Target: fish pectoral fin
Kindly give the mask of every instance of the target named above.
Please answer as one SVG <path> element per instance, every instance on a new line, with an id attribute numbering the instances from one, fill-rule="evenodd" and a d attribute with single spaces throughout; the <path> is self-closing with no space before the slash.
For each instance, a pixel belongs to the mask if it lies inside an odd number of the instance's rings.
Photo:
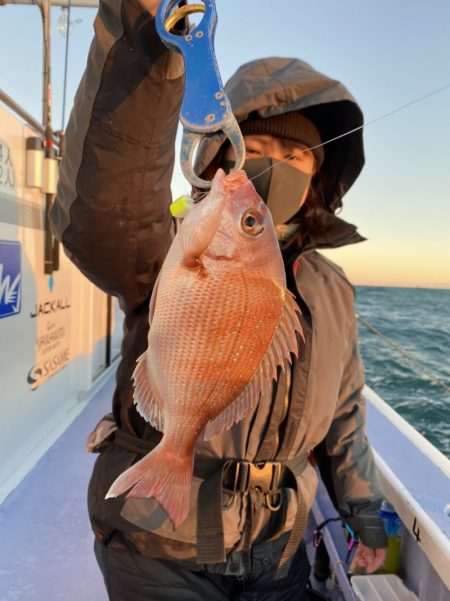
<path id="1" fill-rule="evenodd" d="M 164 425 L 163 404 L 158 398 L 151 385 L 147 367 L 146 351 L 137 359 L 137 364 L 132 376 L 134 383 L 134 400 L 138 413 L 147 421 L 160 432 L 164 432 Z"/>
<path id="2" fill-rule="evenodd" d="M 272 340 L 253 376 L 241 393 L 228 407 L 213 420 L 208 421 L 205 430 L 204 439 L 209 440 L 227 430 L 237 423 L 251 411 L 259 400 L 261 393 L 265 387 L 277 378 L 277 367 L 284 369 L 292 362 L 292 355 L 298 356 L 298 350 L 297 331 L 303 339 L 302 329 L 298 318 L 299 308 L 292 294 L 286 289 L 285 294 L 285 300 L 280 320 L 276 329 Z"/>
<path id="3" fill-rule="evenodd" d="M 198 268 L 200 264 L 200 257 L 211 242 L 219 224 L 220 215 L 210 214 L 202 220 L 188 224 L 184 228 L 179 230 L 180 244 L 182 251 L 182 265 L 192 269 Z"/>
<path id="4" fill-rule="evenodd" d="M 224 207 L 224 202 L 227 196 L 223 183 L 224 177 L 224 172 L 219 169 L 213 181 L 211 190 L 208 196 L 208 203 L 200 203 L 194 209 L 183 221 L 178 232 L 179 241 L 182 253 L 182 264 L 189 268 L 195 268 L 199 266 L 199 261 L 201 256 L 211 243 L 219 227 L 221 220 Z"/>

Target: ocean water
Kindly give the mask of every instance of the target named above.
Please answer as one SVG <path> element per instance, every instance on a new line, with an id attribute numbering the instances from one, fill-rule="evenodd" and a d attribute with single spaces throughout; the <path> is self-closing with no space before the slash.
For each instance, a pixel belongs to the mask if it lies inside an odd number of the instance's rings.
<path id="1" fill-rule="evenodd" d="M 450 290 L 436 289 L 356 286 L 356 312 L 363 318 L 359 320 L 360 350 L 365 364 L 367 384 L 405 419 L 444 454 L 450 458 Z M 394 348 L 362 322 L 363 319 L 385 336 L 398 348 Z M 407 354 L 412 360 L 405 357 L 403 353 Z"/>

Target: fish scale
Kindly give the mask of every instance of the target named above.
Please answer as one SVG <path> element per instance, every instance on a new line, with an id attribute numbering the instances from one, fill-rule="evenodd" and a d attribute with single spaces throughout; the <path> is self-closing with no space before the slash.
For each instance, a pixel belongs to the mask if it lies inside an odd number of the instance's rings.
<path id="1" fill-rule="evenodd" d="M 168 366 L 176 366 L 172 377 L 167 383 L 172 388 L 174 379 L 180 387 L 187 386 L 185 399 L 197 392 L 199 397 L 211 399 L 219 381 L 222 387 L 230 383 L 232 387 L 230 394 L 231 398 L 235 397 L 244 384 L 235 384 L 237 374 L 233 367 L 238 368 L 242 364 L 238 363 L 245 349 L 239 349 L 238 339 L 242 331 L 236 328 L 236 322 L 244 323 L 246 318 L 245 313 L 246 307 L 241 298 L 242 287 L 229 285 L 228 289 L 234 294 L 220 297 L 220 288 L 212 278 L 202 296 L 204 307 L 194 301 L 192 305 L 182 307 L 181 310 L 174 307 L 172 313 L 164 318 L 171 321 L 177 316 L 184 330 L 182 347 L 173 347 L 173 356 L 167 358 L 168 365 L 160 364 L 158 369 L 167 370 Z M 166 391 L 167 398 L 175 397 L 173 391 Z M 190 290 L 185 288 L 186 296 L 189 297 Z M 173 294 L 170 288 L 167 293 L 169 297 Z M 248 367 L 254 371 L 256 364 Z M 220 302 L 218 312 L 216 301 Z M 158 328 L 157 318 L 154 324 Z M 208 361 L 213 356 L 214 362 Z M 195 282 L 190 285 L 195 288 Z M 200 391 L 199 386 L 205 390 Z"/>

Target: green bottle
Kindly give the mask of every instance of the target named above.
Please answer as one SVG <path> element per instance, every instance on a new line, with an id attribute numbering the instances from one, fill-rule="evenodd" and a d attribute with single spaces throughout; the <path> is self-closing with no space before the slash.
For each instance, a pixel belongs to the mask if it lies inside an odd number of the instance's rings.
<path id="1" fill-rule="evenodd" d="M 401 552 L 400 548 L 401 540 L 402 523 L 392 504 L 385 500 L 383 500 L 379 513 L 380 516 L 383 520 L 388 539 L 387 556 L 384 565 L 375 573 L 379 574 L 398 573 L 400 566 L 401 556 Z"/>

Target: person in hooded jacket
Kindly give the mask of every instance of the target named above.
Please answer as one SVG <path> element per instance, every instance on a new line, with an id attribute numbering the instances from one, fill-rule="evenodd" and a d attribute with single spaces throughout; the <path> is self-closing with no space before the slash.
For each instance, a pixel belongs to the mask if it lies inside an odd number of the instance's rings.
<path id="1" fill-rule="evenodd" d="M 133 402 L 132 374 L 137 359 L 147 348 L 149 298 L 174 234 L 169 210 L 176 130 L 183 92 L 184 76 L 182 57 L 164 47 L 153 25 L 159 0 L 101 0 L 95 24 L 95 36 L 67 129 L 65 154 L 61 163 L 57 196 L 50 213 L 53 228 L 69 257 L 92 282 L 109 294 L 117 296 L 125 316 L 122 349 L 111 413 L 103 418 L 88 439 L 88 448 L 99 453 L 89 485 L 88 507 L 95 538 L 95 551 L 111 601 L 230 599 L 280 600 L 305 598 L 309 568 L 302 536 L 317 486 L 315 459 L 338 511 L 359 536 L 358 563 L 372 573 L 383 563 L 387 538 L 377 512 L 382 499 L 372 453 L 365 434 L 364 373 L 359 355 L 354 309 L 354 291 L 341 269 L 316 251 L 362 241 L 355 228 L 334 215 L 363 167 L 362 112 L 346 88 L 296 58 L 266 58 L 243 65 L 227 84 L 226 91 L 244 135 L 247 157 L 245 168 L 250 177 L 265 172 L 253 182 L 271 210 L 285 264 L 288 284 L 300 307 L 305 341 L 300 343 L 299 358 L 262 397 L 252 413 L 219 437 L 197 443 L 189 517 L 176 531 L 155 499 L 104 498 L 114 480 L 158 443 L 161 435 L 138 414 Z M 218 134 L 201 146 L 195 172 L 212 178 L 217 167 L 231 168 L 234 154 L 226 139 Z"/>

